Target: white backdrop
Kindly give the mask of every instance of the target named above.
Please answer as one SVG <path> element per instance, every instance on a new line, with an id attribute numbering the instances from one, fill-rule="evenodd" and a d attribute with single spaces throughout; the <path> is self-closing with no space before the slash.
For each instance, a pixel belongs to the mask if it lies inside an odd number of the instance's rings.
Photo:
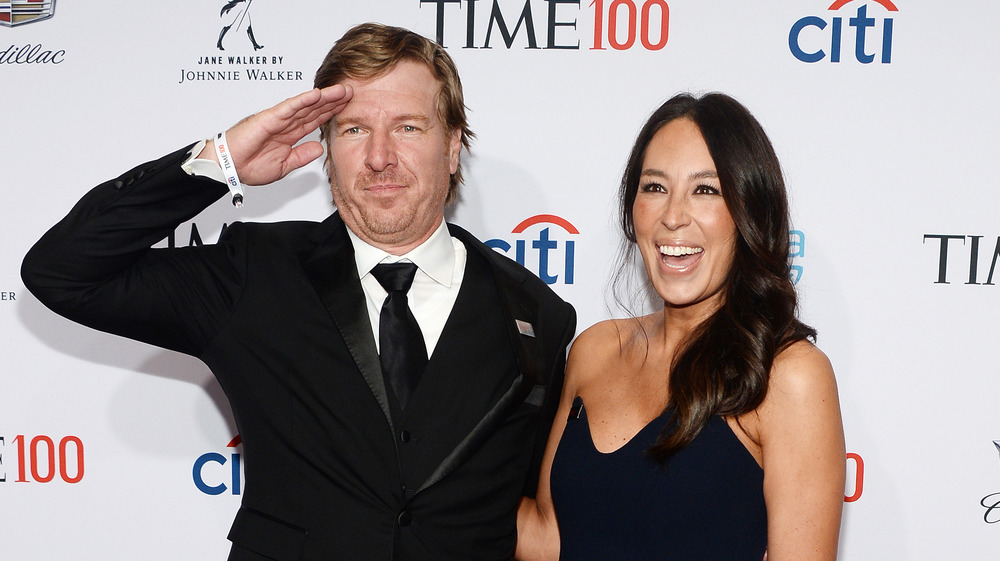
<path id="1" fill-rule="evenodd" d="M 2 175 L 0 262 L 0 558 L 15 560 L 88 559 L 224 559 L 230 546 L 225 537 L 241 496 L 235 428 L 221 390 L 197 360 L 75 326 L 44 309 L 21 285 L 18 270 L 23 254 L 87 189 L 138 164 L 225 128 L 247 114 L 310 87 L 313 73 L 333 41 L 352 25 L 371 19 L 441 38 L 460 68 L 477 142 L 464 160 L 468 181 L 450 218 L 515 256 L 520 241 L 526 266 L 553 279 L 553 288 L 578 308 L 581 329 L 611 314 L 605 285 L 617 242 L 613 195 L 634 135 L 651 110 L 677 91 L 725 91 L 745 103 L 768 130 L 782 161 L 791 193 L 803 319 L 820 330 L 819 342 L 837 369 L 849 452 L 841 559 L 994 560 L 1000 539 L 1000 498 L 995 320 L 1000 272 L 993 270 L 1000 241 L 996 171 L 1000 121 L 995 98 L 1000 3 L 972 0 L 950 2 L 793 0 L 758 2 L 678 0 L 424 0 L 243 2 L 220 18 L 224 1 L 126 2 L 59 0 L 52 18 L 0 28 L 0 168 Z M 250 190 L 243 210 L 221 201 L 193 221 L 202 240 L 213 243 L 223 224 L 238 220 L 322 219 L 332 210 L 322 171 L 314 164 L 271 188 Z M 0 2 L 0 23 L 22 20 L 52 6 L 51 1 Z M 192 223 L 177 230 L 175 244 L 189 244 Z M 551 249 L 543 254 L 531 242 L 546 238 Z M 511 36 L 507 46 L 495 9 Z M 515 28 L 525 6 L 532 17 Z M 246 25 L 263 48 L 255 52 Z M 220 30 L 232 27 L 217 49 Z"/>

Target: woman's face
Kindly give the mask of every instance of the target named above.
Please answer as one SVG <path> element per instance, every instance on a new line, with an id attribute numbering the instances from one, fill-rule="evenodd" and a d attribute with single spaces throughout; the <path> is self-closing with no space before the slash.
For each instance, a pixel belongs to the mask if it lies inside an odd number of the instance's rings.
<path id="1" fill-rule="evenodd" d="M 691 119 L 679 118 L 668 123 L 657 132 L 646 149 L 633 210 L 636 238 L 649 278 L 666 307 L 682 308 L 694 306 L 705 307 L 705 313 L 711 313 L 721 303 L 722 289 L 734 259 L 736 232 L 735 224 L 724 200 L 716 168 L 698 126 Z"/>

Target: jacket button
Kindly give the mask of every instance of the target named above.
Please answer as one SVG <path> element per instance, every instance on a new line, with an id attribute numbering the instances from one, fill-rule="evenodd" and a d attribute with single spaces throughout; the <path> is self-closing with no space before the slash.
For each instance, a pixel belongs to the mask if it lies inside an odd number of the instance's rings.
<path id="1" fill-rule="evenodd" d="M 401 442 L 406 443 L 410 441 L 411 435 L 408 431 L 404 430 L 400 432 L 400 438 Z"/>
<path id="2" fill-rule="evenodd" d="M 407 510 L 403 510 L 397 517 L 398 526 L 403 527 L 408 526 L 412 522 L 412 518 L 410 514 Z"/>

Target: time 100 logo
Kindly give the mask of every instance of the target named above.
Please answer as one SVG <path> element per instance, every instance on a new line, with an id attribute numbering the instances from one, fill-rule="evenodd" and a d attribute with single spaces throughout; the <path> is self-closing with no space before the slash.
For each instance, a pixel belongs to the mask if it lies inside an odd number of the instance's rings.
<path id="1" fill-rule="evenodd" d="M 419 0 L 420 5 L 431 4 L 436 5 L 436 42 L 445 46 L 446 27 L 450 32 L 461 26 L 465 39 L 464 49 L 489 49 L 499 45 L 498 36 L 508 50 L 516 43 L 530 49 L 581 49 L 581 38 L 577 31 L 579 13 L 582 9 L 580 0 L 501 0 Z M 663 49 L 668 43 L 670 12 L 667 0 L 592 0 L 588 6 L 593 10 L 593 27 L 589 50 L 628 50 L 637 46 L 653 51 Z M 465 11 L 464 18 L 452 11 Z"/>
<path id="2" fill-rule="evenodd" d="M 0 483 L 8 482 L 8 475 L 5 466 L 16 465 L 16 476 L 15 483 L 49 483 L 55 481 L 57 476 L 63 482 L 73 484 L 79 483 L 84 477 L 85 470 L 84 447 L 82 440 L 75 436 L 67 436 L 58 440 L 44 435 L 29 437 L 22 435 L 17 435 L 10 441 L 16 457 L 12 463 L 9 458 L 10 453 L 4 454 L 6 447 L 6 438 L 0 435 Z"/>
<path id="3" fill-rule="evenodd" d="M 613 0 L 608 3 L 607 24 L 604 23 L 605 12 L 603 0 L 595 0 L 589 5 L 595 9 L 595 21 L 592 50 L 603 50 L 603 39 L 606 33 L 609 46 L 616 50 L 628 50 L 635 44 L 637 20 L 639 24 L 638 37 L 643 47 L 648 50 L 661 50 L 666 44 L 668 39 L 669 17 L 669 8 L 665 0 L 646 0 L 639 9 L 633 0 Z M 626 33 L 623 41 L 621 19 L 624 18 Z"/>

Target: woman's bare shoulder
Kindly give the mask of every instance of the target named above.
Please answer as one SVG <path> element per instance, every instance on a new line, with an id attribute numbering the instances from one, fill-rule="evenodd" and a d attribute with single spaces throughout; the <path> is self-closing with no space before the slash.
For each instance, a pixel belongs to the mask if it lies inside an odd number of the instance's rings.
<path id="1" fill-rule="evenodd" d="M 758 409 L 762 442 L 767 443 L 769 436 L 783 434 L 801 429 L 808 424 L 819 423 L 814 432 L 831 437 L 842 434 L 838 390 L 833 368 L 826 354 L 808 341 L 800 341 L 789 346 L 776 357 L 772 367 L 767 394 L 762 404 Z"/>
<path id="2" fill-rule="evenodd" d="M 636 345 L 645 347 L 644 337 L 646 318 L 639 318 L 613 319 L 601 321 L 584 330 L 575 340 L 570 351 L 570 358 L 576 355 L 578 359 L 603 359 L 616 358 Z"/>
<path id="3" fill-rule="evenodd" d="M 607 372 L 609 368 L 616 368 L 621 364 L 623 353 L 636 344 L 635 339 L 640 336 L 642 318 L 636 319 L 610 319 L 596 323 L 581 333 L 572 344 L 567 365 L 566 382 L 578 388 L 584 386 L 596 376 L 600 376 Z"/>
<path id="4" fill-rule="evenodd" d="M 784 393 L 793 393 L 817 391 L 829 391 L 831 385 L 835 389 L 835 381 L 833 367 L 827 355 L 811 342 L 804 340 L 793 343 L 784 349 L 775 357 L 772 367 L 769 383 L 772 389 Z"/>

